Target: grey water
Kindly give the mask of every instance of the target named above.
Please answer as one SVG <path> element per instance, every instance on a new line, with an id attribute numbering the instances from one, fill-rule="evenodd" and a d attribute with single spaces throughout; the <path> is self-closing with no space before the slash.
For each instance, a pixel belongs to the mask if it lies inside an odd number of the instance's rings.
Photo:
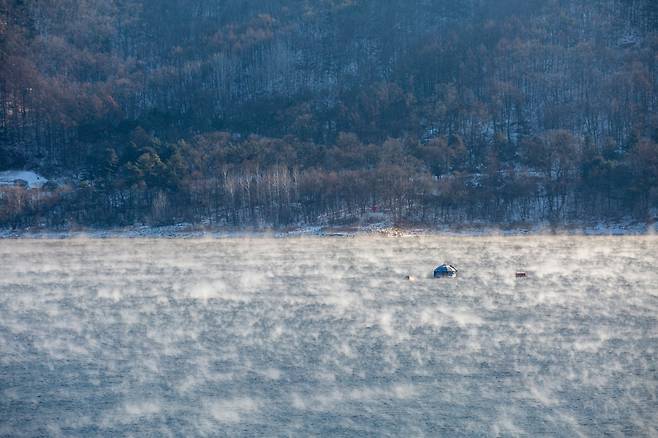
<path id="1" fill-rule="evenodd" d="M 415 237 L 167 239 L 0 240 L 0 436 L 602 436 L 658 436 L 658 237 L 457 237 L 419 236 Z M 431 279 L 432 268 L 447 261 L 460 269 L 457 279 Z M 527 271 L 528 278 L 515 279 L 516 270 Z"/>

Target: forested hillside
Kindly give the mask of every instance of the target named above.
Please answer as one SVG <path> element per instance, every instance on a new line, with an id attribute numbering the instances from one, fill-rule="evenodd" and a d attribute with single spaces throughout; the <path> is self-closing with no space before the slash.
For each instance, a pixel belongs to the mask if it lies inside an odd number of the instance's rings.
<path id="1" fill-rule="evenodd" d="M 21 226 L 165 224 L 184 221 L 222 225 L 349 223 L 384 214 L 396 221 L 431 224 L 478 220 L 495 223 L 618 219 L 625 216 L 647 221 L 658 212 L 658 2 L 651 0 L 0 0 L 0 170 L 34 169 L 52 180 L 41 189 L 0 186 L 0 226 Z"/>

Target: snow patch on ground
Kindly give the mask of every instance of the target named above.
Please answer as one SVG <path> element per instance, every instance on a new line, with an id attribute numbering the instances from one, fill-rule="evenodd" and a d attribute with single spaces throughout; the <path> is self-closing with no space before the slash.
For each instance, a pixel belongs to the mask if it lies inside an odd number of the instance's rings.
<path id="1" fill-rule="evenodd" d="M 46 178 L 32 171 L 18 170 L 11 170 L 7 171 L 0 171 L 0 186 L 14 186 L 16 181 L 26 181 L 28 188 L 40 188 L 49 181 Z"/>
<path id="2" fill-rule="evenodd" d="M 658 223 L 645 223 L 629 220 L 609 223 L 575 223 L 556 226 L 545 222 L 520 226 L 499 226 L 483 223 L 449 224 L 420 227 L 402 227 L 394 226 L 389 222 L 384 222 L 365 225 L 333 227 L 329 226 L 299 226 L 282 229 L 264 227 L 244 228 L 234 228 L 222 227 L 218 228 L 202 227 L 189 223 L 183 223 L 167 226 L 156 226 L 138 225 L 130 227 L 101 229 L 53 230 L 39 228 L 11 229 L 0 229 L 0 239 L 15 238 L 54 239 L 81 238 L 126 238 L 130 239 L 145 238 L 162 239 L 239 238 L 266 237 L 287 238 L 311 236 L 324 237 L 353 237 L 363 235 L 379 235 L 389 237 L 409 237 L 425 235 L 460 236 L 508 236 L 531 235 L 579 235 L 596 236 L 653 235 L 658 234 Z"/>

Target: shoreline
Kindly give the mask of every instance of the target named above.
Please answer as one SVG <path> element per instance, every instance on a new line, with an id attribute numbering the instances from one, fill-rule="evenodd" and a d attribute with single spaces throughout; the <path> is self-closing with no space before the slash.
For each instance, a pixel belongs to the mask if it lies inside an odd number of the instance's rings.
<path id="1" fill-rule="evenodd" d="M 186 223 L 166 226 L 150 226 L 142 225 L 129 227 L 111 228 L 47 229 L 0 229 L 0 240 L 25 239 L 37 239 L 54 240 L 83 238 L 102 239 L 124 238 L 129 239 L 158 239 L 243 238 L 266 237 L 283 238 L 306 237 L 346 237 L 369 236 L 392 237 L 434 236 L 459 237 L 515 236 L 642 236 L 658 234 L 658 223 L 621 222 L 617 223 L 604 223 L 577 223 L 555 226 L 545 223 L 522 226 L 499 226 L 488 224 L 472 224 L 423 227 L 395 226 L 388 223 L 382 223 L 363 226 L 323 226 L 273 227 L 204 227 Z"/>

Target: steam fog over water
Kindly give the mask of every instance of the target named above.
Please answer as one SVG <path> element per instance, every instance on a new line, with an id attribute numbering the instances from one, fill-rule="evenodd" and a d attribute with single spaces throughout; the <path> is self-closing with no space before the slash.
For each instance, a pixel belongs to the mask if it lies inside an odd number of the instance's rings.
<path id="1" fill-rule="evenodd" d="M 372 237 L 332 238 L 165 240 L 0 240 L 0 436 L 191 435 L 259 436 L 299 435 L 382 436 L 535 435 L 582 436 L 618 435 L 651 436 L 658 434 L 658 374 L 656 363 L 658 340 L 658 237 L 435 237 L 399 238 Z M 461 269 L 458 279 L 429 279 L 434 266 L 447 261 Z M 526 270 L 530 277 L 516 280 L 515 270 Z M 405 281 L 406 274 L 416 276 L 416 282 Z"/>

